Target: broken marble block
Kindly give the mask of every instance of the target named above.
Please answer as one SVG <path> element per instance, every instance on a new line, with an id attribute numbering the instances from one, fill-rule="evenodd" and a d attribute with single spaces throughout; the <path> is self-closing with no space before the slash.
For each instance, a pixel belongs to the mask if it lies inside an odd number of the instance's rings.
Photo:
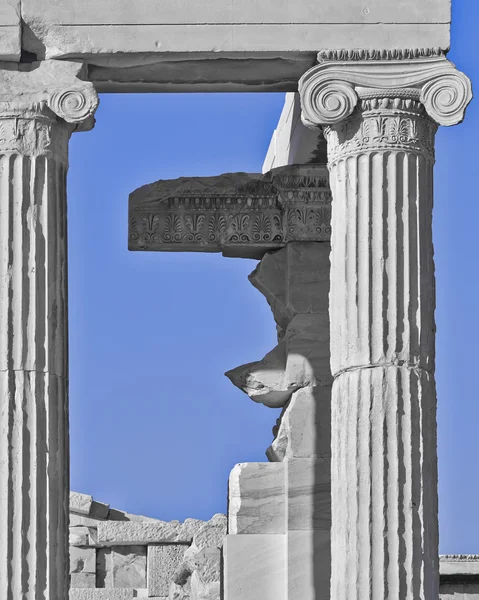
<path id="1" fill-rule="evenodd" d="M 194 536 L 191 546 L 185 551 L 183 558 L 174 576 L 174 584 L 185 589 L 188 585 L 190 592 L 190 600 L 220 600 L 221 574 L 221 552 L 227 529 L 227 517 L 222 514 L 215 515 L 198 530 Z M 174 593 L 178 597 L 182 596 L 177 588 L 172 588 L 169 593 Z"/>
<path id="2" fill-rule="evenodd" d="M 72 546 L 70 549 L 70 574 L 84 573 L 93 574 L 96 578 L 96 548 Z"/>
<path id="3" fill-rule="evenodd" d="M 317 386 L 300 389 L 293 394 L 289 402 L 283 411 L 274 430 L 275 438 L 271 445 L 266 452 L 268 459 L 273 462 L 279 462 L 287 458 L 330 457 L 331 447 L 331 386 Z"/>
<path id="4" fill-rule="evenodd" d="M 228 532 L 232 534 L 262 534 L 285 533 L 285 507 L 286 503 L 285 488 L 285 467 L 283 462 L 267 463 L 259 463 L 241 463 L 236 465 L 231 472 L 229 479 L 229 496 L 228 517 L 229 521 Z"/>
<path id="5" fill-rule="evenodd" d="M 69 501 L 70 511 L 85 515 L 89 515 L 93 500 L 92 496 L 76 492 L 70 492 L 70 497 Z"/>
<path id="6" fill-rule="evenodd" d="M 69 540 L 70 546 L 93 546 L 97 545 L 97 531 L 95 527 L 79 526 L 71 526 L 69 530 Z"/>
<path id="7" fill-rule="evenodd" d="M 97 550 L 96 575 L 96 586 L 100 588 L 146 588 L 147 550 L 146 546 L 116 546 L 109 548 L 101 548 Z"/>
<path id="8" fill-rule="evenodd" d="M 161 545 L 148 545 L 147 576 L 148 582 L 147 584 L 149 597 L 167 597 L 169 593 L 170 585 L 187 547 L 186 545 L 172 544 L 165 544 Z"/>

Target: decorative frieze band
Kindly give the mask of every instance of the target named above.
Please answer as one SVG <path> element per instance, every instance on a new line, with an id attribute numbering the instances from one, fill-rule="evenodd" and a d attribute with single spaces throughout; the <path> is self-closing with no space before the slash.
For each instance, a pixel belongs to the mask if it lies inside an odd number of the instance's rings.
<path id="1" fill-rule="evenodd" d="M 327 170 L 324 165 L 284 166 L 264 175 L 239 173 L 202 178 L 182 178 L 175 180 L 161 180 L 155 183 L 138 189 L 130 195 L 129 212 L 129 250 L 222 252 L 227 256 L 261 258 L 265 252 L 280 248 L 290 241 L 328 241 L 330 237 L 331 199 Z"/>

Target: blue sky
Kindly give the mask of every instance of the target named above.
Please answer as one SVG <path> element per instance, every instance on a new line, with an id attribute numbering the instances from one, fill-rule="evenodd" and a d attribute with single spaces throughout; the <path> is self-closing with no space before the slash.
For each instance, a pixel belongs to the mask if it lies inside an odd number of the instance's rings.
<path id="1" fill-rule="evenodd" d="M 283 104 L 284 94 L 139 94 L 102 96 L 94 131 L 74 135 L 71 142 L 69 185 L 69 227 L 71 487 L 117 508 L 163 519 L 208 518 L 216 512 L 226 512 L 228 471 L 238 462 L 263 461 L 277 412 L 254 403 L 223 376 L 224 371 L 260 358 L 275 345 L 275 324 L 265 300 L 246 280 L 257 261 L 203 254 L 133 253 L 127 251 L 127 197 L 133 189 L 156 180 L 192 175 L 213 175 L 231 171 L 259 171 Z M 437 280 L 437 360 L 441 553 L 479 552 L 479 395 L 477 382 L 479 326 L 479 212 L 476 157 L 479 110 L 473 100 L 464 125 L 438 131 L 435 182 L 434 236 Z M 479 9 L 474 0 L 455 0 L 453 10 L 452 50 L 448 57 L 475 81 L 479 79 L 475 31 Z"/>

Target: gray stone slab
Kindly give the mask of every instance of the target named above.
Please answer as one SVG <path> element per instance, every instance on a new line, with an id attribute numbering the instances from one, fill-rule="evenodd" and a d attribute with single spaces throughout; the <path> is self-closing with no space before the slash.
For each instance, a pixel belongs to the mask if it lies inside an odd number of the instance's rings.
<path id="1" fill-rule="evenodd" d="M 442 555 L 440 559 L 439 567 L 441 576 L 445 576 L 449 578 L 452 576 L 459 578 L 464 575 L 468 577 L 476 575 L 479 583 L 479 555 Z"/>
<path id="2" fill-rule="evenodd" d="M 70 584 L 71 588 L 86 588 L 90 589 L 95 588 L 96 584 L 96 578 L 95 573 L 71 573 L 70 578 Z"/>
<path id="3" fill-rule="evenodd" d="M 69 540 L 70 546 L 97 546 L 97 532 L 96 527 L 76 526 L 70 526 L 69 531 Z"/>
<path id="4" fill-rule="evenodd" d="M 228 535 L 225 540 L 224 549 L 224 600 L 285 600 L 290 597 L 286 595 L 286 535 Z"/>
<path id="5" fill-rule="evenodd" d="M 187 519 L 184 523 L 174 522 L 140 522 L 104 521 L 98 523 L 98 541 L 99 545 L 107 546 L 120 545 L 132 545 L 156 543 L 191 543 L 194 534 L 205 522 L 194 519 Z"/>
<path id="6" fill-rule="evenodd" d="M 70 546 L 70 574 L 83 573 L 92 574 L 96 576 L 96 548 L 80 547 L 74 547 Z"/>
<path id="7" fill-rule="evenodd" d="M 21 25 L 20 0 L 0 0 L 0 61 L 12 61 L 16 62 L 20 59 L 21 49 Z"/>
<path id="8" fill-rule="evenodd" d="M 88 516 L 90 514 L 90 510 L 92 506 L 93 500 L 92 496 L 89 495 L 71 491 L 70 494 L 69 506 L 71 512 L 77 513 Z"/>
<path id="9" fill-rule="evenodd" d="M 324 530 L 329 532 L 331 527 L 331 486 L 330 459 L 318 458 L 295 458 L 284 461 L 285 466 L 287 502 L 287 525 L 288 531 L 295 530 Z"/>
<path id="10" fill-rule="evenodd" d="M 52 4 L 51 0 L 22 0 L 22 16 L 27 21 L 32 18 L 39 18 L 45 25 L 59 23 L 66 25 L 109 25 L 113 24 L 130 25 L 160 24 L 177 25 L 195 25 L 199 23 L 216 24 L 298 24 L 343 24 L 406 23 L 414 24 L 423 23 L 448 23 L 450 19 L 450 5 L 448 0 L 369 0 L 366 8 L 355 0 L 339 0 L 323 2 L 319 4 L 304 0 L 292 0 L 278 3 L 273 0 L 264 0 L 260 2 L 253 0 L 247 0 L 240 2 L 226 3 L 222 0 L 213 0 L 208 3 L 199 3 L 194 0 L 184 0 L 180 3 L 176 0 L 164 0 L 160 3 L 153 3 L 149 0 L 137 0 L 133 3 L 128 0 L 83 0 L 79 2 L 72 0 L 63 0 L 58 4 Z"/>
<path id="11" fill-rule="evenodd" d="M 330 546 L 330 531 L 292 531 L 287 533 L 287 567 L 288 571 L 287 584 L 287 598 L 297 600 L 330 600 L 330 573 L 331 569 Z"/>
<path id="12" fill-rule="evenodd" d="M 22 7 L 24 49 L 40 58 L 71 58 L 85 61 L 96 67 L 90 74 L 99 91 L 187 91 L 208 90 L 212 91 L 257 90 L 295 91 L 298 77 L 314 64 L 317 51 L 322 47 L 338 49 L 345 48 L 382 48 L 449 47 L 449 0 L 371 0 L 365 7 L 352 0 L 338 0 L 334 2 L 312 3 L 307 0 L 290 0 L 279 3 L 269 0 L 259 3 L 252 0 L 229 3 L 217 0 L 205 4 L 189 0 L 179 3 L 172 0 L 158 4 L 147 0 L 132 2 L 125 0 L 112 0 L 75 2 L 70 0 L 52 4 L 51 0 L 23 0 Z"/>
<path id="13" fill-rule="evenodd" d="M 168 596 L 170 586 L 177 568 L 180 563 L 186 548 L 186 545 L 167 544 L 169 545 L 152 545 L 148 546 L 147 583 L 148 593 L 149 597 L 164 596 Z"/>
<path id="14" fill-rule="evenodd" d="M 134 589 L 79 589 L 71 588 L 69 594 L 69 600 L 133 600 L 134 596 Z"/>
<path id="15" fill-rule="evenodd" d="M 112 568 L 111 572 L 112 588 L 147 588 L 146 576 L 147 562 L 147 550 L 146 546 L 128 546 L 126 547 L 113 547 L 111 554 L 111 564 Z"/>
<path id="16" fill-rule="evenodd" d="M 237 464 L 231 472 L 229 479 L 229 496 L 228 513 L 229 525 L 228 530 L 230 534 L 278 534 L 285 533 L 285 463 L 245 463 Z"/>

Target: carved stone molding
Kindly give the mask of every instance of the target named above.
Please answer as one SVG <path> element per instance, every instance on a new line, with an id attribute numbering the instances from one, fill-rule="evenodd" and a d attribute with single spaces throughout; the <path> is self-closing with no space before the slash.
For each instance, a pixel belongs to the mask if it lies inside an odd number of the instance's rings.
<path id="1" fill-rule="evenodd" d="M 312 127 L 335 124 L 348 117 L 352 114 L 361 98 L 381 97 L 386 98 L 406 98 L 420 100 L 430 118 L 440 125 L 451 126 L 463 121 L 465 109 L 472 98 L 472 90 L 470 80 L 439 52 L 433 49 L 428 51 L 424 50 L 393 50 L 386 52 L 377 50 L 321 51 L 318 56 L 319 64 L 306 72 L 300 80 L 299 85 L 302 107 L 302 118 L 305 125 Z"/>
<path id="2" fill-rule="evenodd" d="M 423 107 L 419 101 L 410 99 L 394 98 L 372 99 L 361 100 L 361 108 L 348 118 L 335 125 L 327 126 L 323 129 L 328 143 L 328 159 L 331 167 L 339 158 L 358 155 L 373 151 L 402 151 L 419 154 L 434 163 L 434 138 L 437 128 L 437 124 L 427 116 Z"/>
<path id="3" fill-rule="evenodd" d="M 161 180 L 155 183 L 138 189 L 130 195 L 129 212 L 129 250 L 222 252 L 226 256 L 260 258 L 268 251 L 281 248 L 290 241 L 326 241 L 330 240 L 331 195 L 326 167 L 322 165 L 286 166 L 262 175 L 241 173 L 227 174 L 216 177 L 194 178 L 182 178 L 175 180 Z"/>

